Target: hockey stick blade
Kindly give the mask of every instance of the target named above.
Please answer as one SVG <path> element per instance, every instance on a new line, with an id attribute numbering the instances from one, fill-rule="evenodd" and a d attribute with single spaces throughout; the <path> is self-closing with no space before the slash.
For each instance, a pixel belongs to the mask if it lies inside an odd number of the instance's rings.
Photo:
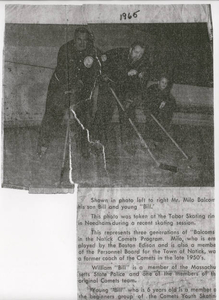
<path id="1" fill-rule="evenodd" d="M 176 166 L 169 165 L 162 163 L 160 163 L 159 166 L 160 169 L 167 170 L 175 173 L 179 171 L 178 170 Z"/>

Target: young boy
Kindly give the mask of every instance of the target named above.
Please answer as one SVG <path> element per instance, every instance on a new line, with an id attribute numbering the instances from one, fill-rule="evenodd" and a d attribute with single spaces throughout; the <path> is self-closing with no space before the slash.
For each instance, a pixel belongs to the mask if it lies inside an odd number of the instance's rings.
<path id="1" fill-rule="evenodd" d="M 166 75 L 162 75 L 157 83 L 150 85 L 146 92 L 146 100 L 144 104 L 144 109 L 146 116 L 149 115 L 147 118 L 147 125 L 149 132 L 153 134 L 153 138 L 157 140 L 162 140 L 161 136 L 162 135 L 158 133 L 162 130 L 158 128 L 157 129 L 158 125 L 151 119 L 150 114 L 153 114 L 156 119 L 163 125 L 165 129 L 167 129 L 172 119 L 174 111 L 176 107 L 176 103 L 174 97 L 170 94 L 171 86 L 168 78 Z"/>
<path id="2" fill-rule="evenodd" d="M 159 80 L 157 84 L 152 84 L 147 90 L 147 92 L 145 104 L 145 112 L 149 111 L 161 122 L 164 127 L 169 125 L 171 121 L 176 105 L 175 98 L 171 95 L 170 91 L 171 87 L 170 86 L 168 77 L 166 75 L 162 75 Z"/>

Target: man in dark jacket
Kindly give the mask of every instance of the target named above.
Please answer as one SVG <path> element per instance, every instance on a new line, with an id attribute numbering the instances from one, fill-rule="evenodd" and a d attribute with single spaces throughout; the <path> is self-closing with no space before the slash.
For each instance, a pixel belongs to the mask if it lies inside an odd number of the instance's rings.
<path id="1" fill-rule="evenodd" d="M 75 30 L 74 40 L 72 40 L 63 45 L 58 52 L 57 65 L 49 84 L 46 102 L 46 110 L 42 121 L 38 145 L 38 151 L 39 155 L 44 154 L 48 147 L 50 142 L 55 136 L 61 124 L 66 111 L 73 105 L 78 118 L 85 128 L 89 128 L 92 109 L 91 95 L 93 91 L 96 78 L 100 69 L 98 58 L 99 52 L 93 45 L 93 38 L 89 31 L 84 27 L 80 27 Z M 85 157 L 89 156 L 86 131 L 81 130 L 80 146 L 80 150 L 83 156 Z"/>
<path id="2" fill-rule="evenodd" d="M 136 116 L 136 109 L 141 101 L 142 89 L 144 86 L 146 87 L 150 74 L 150 65 L 149 58 L 146 52 L 145 45 L 140 42 L 135 42 L 129 49 L 125 48 L 112 49 L 105 53 L 106 57 L 106 60 L 103 64 L 102 74 L 106 74 L 102 77 L 104 78 L 99 90 L 99 99 L 97 115 L 98 116 L 97 121 L 102 122 L 102 126 L 99 126 L 99 137 L 106 135 L 107 131 L 106 129 L 112 117 L 115 100 L 108 89 L 107 85 L 110 81 L 116 93 L 126 110 L 127 115 L 134 120 Z M 133 135 L 132 134 L 132 129 L 127 122 L 127 118 L 119 107 L 119 114 L 120 120 L 122 141 L 124 145 L 128 143 L 130 146 Z M 105 133 L 103 135 L 103 129 L 105 129 Z"/>

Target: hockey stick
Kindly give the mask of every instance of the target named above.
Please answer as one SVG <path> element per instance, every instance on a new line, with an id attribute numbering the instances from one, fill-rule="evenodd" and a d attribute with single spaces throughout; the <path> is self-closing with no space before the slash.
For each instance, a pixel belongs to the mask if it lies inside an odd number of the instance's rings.
<path id="1" fill-rule="evenodd" d="M 166 130 L 156 118 L 151 112 L 150 115 L 153 119 L 159 126 L 169 138 L 172 142 L 183 155 L 186 159 L 190 159 L 189 158 L 185 153 L 176 142 Z"/>
<path id="2" fill-rule="evenodd" d="M 123 106 L 116 94 L 112 87 L 111 87 L 109 83 L 108 82 L 108 86 L 117 103 L 127 118 L 129 122 L 134 130 L 136 134 L 140 140 L 141 144 L 145 147 L 151 157 L 157 166 L 158 167 L 161 169 L 167 170 L 173 172 L 177 172 L 177 167 L 175 166 L 169 165 L 167 164 L 159 163 L 153 154 L 144 140 L 142 136 L 135 125 L 131 119 L 127 114 L 124 107 Z"/>

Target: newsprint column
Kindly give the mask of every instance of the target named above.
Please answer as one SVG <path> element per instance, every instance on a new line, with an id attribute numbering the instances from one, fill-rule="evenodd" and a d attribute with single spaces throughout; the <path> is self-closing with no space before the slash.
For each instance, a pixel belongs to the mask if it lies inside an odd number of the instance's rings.
<path id="1" fill-rule="evenodd" d="M 208 188 L 180 188 L 176 190 L 169 188 L 140 188 L 108 189 L 81 189 L 78 201 L 78 299 L 216 299 L 216 288 L 214 216 L 214 203 L 213 190 Z"/>
<path id="2" fill-rule="evenodd" d="M 143 189 L 101 189 L 81 190 L 78 205 L 78 299 L 214 299 L 216 290 L 215 273 L 214 199 L 212 190 L 208 188 L 195 189 L 181 188 L 176 192 L 171 188 Z"/>

